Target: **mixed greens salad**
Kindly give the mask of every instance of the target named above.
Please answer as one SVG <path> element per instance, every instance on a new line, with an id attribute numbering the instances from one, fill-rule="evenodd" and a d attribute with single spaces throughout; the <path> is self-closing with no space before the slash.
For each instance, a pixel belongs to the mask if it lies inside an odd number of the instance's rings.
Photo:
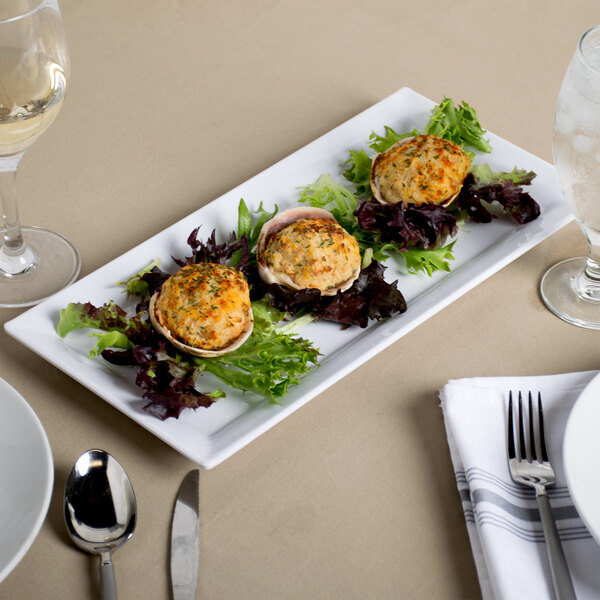
<path id="1" fill-rule="evenodd" d="M 366 327 L 370 321 L 389 318 L 408 310 L 397 281 L 389 284 L 384 277 L 385 267 L 382 263 L 393 257 L 403 263 L 408 273 L 432 275 L 437 271 L 449 271 L 453 254 L 454 238 L 463 222 L 486 223 L 503 213 L 520 225 L 537 218 L 541 209 L 524 188 L 536 175 L 516 168 L 510 172 L 495 172 L 486 164 L 472 165 L 459 195 L 448 208 L 437 205 L 410 206 L 381 204 L 371 197 L 370 177 L 373 154 L 386 150 L 400 140 L 419 134 L 434 134 L 459 144 L 473 157 L 475 152 L 488 153 L 492 150 L 474 109 L 464 102 L 458 105 L 445 97 L 433 110 L 423 131 L 397 132 L 385 125 L 383 134 L 372 133 L 366 149 L 352 150 L 342 175 L 351 184 L 353 191 L 337 183 L 331 175 L 325 173 L 315 182 L 300 189 L 298 202 L 330 211 L 341 226 L 358 240 L 362 258 L 362 271 L 351 288 L 334 296 L 325 296 L 315 289 L 292 291 L 277 284 L 265 284 L 258 275 L 256 267 L 256 246 L 261 226 L 278 212 L 277 205 L 270 212 L 261 205 L 251 212 L 242 198 L 238 205 L 238 227 L 225 242 L 218 242 L 216 230 L 204 241 L 198 238 L 199 226 L 187 238 L 190 256 L 173 258 L 177 266 L 209 262 L 232 265 L 243 272 L 250 286 L 254 324 L 252 335 L 239 349 L 219 357 L 203 358 L 182 353 L 155 331 L 149 320 L 148 301 L 171 274 L 156 261 L 120 284 L 128 296 L 138 299 L 132 315 L 112 300 L 99 307 L 86 303 L 72 303 L 62 310 L 57 332 L 62 338 L 77 329 L 92 329 L 95 345 L 90 352 L 90 359 L 101 357 L 113 365 L 136 367 L 136 383 L 142 392 L 144 410 L 162 419 L 178 416 L 184 408 L 207 407 L 226 394 L 223 389 L 198 390 L 202 373 L 212 373 L 227 387 L 255 394 L 276 403 L 311 369 L 319 365 L 319 350 L 308 340 L 298 335 L 298 329 L 313 321 L 332 321 L 344 327 Z"/>

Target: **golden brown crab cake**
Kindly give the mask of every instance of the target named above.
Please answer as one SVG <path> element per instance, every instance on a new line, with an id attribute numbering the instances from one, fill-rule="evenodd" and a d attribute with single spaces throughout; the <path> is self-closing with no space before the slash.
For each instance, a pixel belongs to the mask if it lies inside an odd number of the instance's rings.
<path id="1" fill-rule="evenodd" d="M 240 346 L 238 342 L 248 336 L 252 328 L 253 323 L 248 284 L 243 274 L 235 268 L 215 263 L 203 263 L 186 266 L 170 277 L 163 283 L 160 293 L 154 297 L 150 313 L 155 327 L 169 339 L 201 351 L 218 352 Z"/>
<path id="2" fill-rule="evenodd" d="M 469 157 L 459 145 L 434 135 L 420 135 L 398 142 L 386 151 L 375 156 L 371 172 L 371 184 L 373 195 L 379 202 L 393 204 L 403 202 L 405 206 L 411 205 L 436 204 L 446 206 L 452 202 L 459 192 L 470 167 L 471 162 Z"/>
<path id="3" fill-rule="evenodd" d="M 357 240 L 343 229 L 335 220 L 331 214 L 321 210 L 312 217 L 311 208 L 283 212 L 278 223 L 276 216 L 265 228 L 259 243 L 259 252 L 258 259 L 260 276 L 268 283 L 278 283 L 286 287 L 294 289 L 315 288 L 325 295 L 335 295 L 338 290 L 343 291 L 349 288 L 360 273 L 361 265 L 361 257 Z M 288 218 L 287 212 L 292 214 L 292 222 L 287 224 Z M 282 229 L 277 228 L 279 221 L 286 224 Z M 270 234 L 270 227 L 275 232 Z"/>

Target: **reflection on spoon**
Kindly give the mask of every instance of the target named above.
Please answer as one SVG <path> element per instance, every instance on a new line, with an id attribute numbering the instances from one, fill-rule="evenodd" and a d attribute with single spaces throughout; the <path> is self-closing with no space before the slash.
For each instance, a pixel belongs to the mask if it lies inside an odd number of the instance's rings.
<path id="1" fill-rule="evenodd" d="M 132 536 L 136 521 L 136 500 L 131 483 L 122 466 L 107 452 L 97 449 L 92 449 L 81 455 L 76 462 L 67 480 L 64 503 L 64 516 L 68 532 L 74 543 L 85 551 L 99 555 L 101 559 L 100 568 L 102 595 L 103 600 L 116 600 L 117 596 L 113 564 L 111 560 L 111 553 L 123 544 Z"/>

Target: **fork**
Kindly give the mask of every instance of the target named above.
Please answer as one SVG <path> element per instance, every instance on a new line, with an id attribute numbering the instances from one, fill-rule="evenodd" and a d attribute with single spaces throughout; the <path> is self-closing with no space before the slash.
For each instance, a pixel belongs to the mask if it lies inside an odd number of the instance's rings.
<path id="1" fill-rule="evenodd" d="M 508 460 L 511 477 L 517 483 L 534 488 L 538 502 L 556 596 L 559 600 L 576 599 L 575 593 L 552 513 L 546 488 L 555 484 L 556 478 L 548 456 L 545 437 L 541 393 L 538 392 L 537 405 L 540 459 L 536 450 L 534 416 L 532 393 L 528 394 L 529 419 L 528 428 L 529 447 L 526 442 L 522 392 L 518 396 L 518 443 L 515 443 L 515 435 L 513 423 L 513 398 L 511 390 L 509 394 L 508 417 Z"/>

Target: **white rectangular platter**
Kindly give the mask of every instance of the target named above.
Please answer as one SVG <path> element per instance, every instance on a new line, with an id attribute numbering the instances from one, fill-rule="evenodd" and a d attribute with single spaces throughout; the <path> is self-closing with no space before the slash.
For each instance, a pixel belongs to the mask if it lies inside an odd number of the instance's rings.
<path id="1" fill-rule="evenodd" d="M 84 331 L 73 332 L 64 341 L 55 333 L 60 311 L 71 302 L 91 302 L 98 306 L 111 299 L 128 308 L 126 297 L 115 283 L 126 279 L 158 257 L 164 269 L 174 271 L 175 266 L 170 257 L 190 255 L 185 240 L 194 228 L 201 225 L 200 236 L 204 240 L 215 227 L 222 241 L 237 227 L 237 209 L 241 197 L 252 211 L 262 202 L 268 211 L 276 204 L 280 210 L 297 205 L 299 187 L 313 183 L 322 173 L 328 173 L 339 182 L 351 149 L 366 148 L 371 131 L 382 133 L 385 124 L 400 132 L 423 128 L 435 103 L 407 88 L 403 88 L 232 190 L 33 308 L 5 324 L 8 333 L 203 468 L 216 466 L 375 355 L 569 222 L 572 216 L 562 196 L 552 165 L 490 133 L 492 153 L 477 158 L 476 162 L 487 162 L 496 171 L 510 171 L 515 166 L 536 172 L 537 176 L 528 190 L 541 206 L 541 216 L 534 222 L 521 226 L 501 218 L 489 224 L 470 224 L 457 235 L 451 273 L 440 272 L 432 276 L 407 274 L 396 260 L 388 260 L 387 281 L 396 280 L 408 303 L 408 311 L 389 320 L 372 324 L 366 329 L 352 328 L 344 330 L 334 323 L 312 323 L 298 332 L 313 341 L 323 354 L 320 366 L 311 370 L 298 386 L 292 387 L 279 406 L 257 397 L 225 388 L 228 395 L 207 409 L 185 410 L 178 419 L 159 420 L 142 411 L 141 393 L 134 383 L 134 369 L 112 366 L 100 358 L 88 359 L 88 351 L 93 344 Z M 224 386 L 215 381 L 201 381 L 198 386 L 202 391 Z"/>

